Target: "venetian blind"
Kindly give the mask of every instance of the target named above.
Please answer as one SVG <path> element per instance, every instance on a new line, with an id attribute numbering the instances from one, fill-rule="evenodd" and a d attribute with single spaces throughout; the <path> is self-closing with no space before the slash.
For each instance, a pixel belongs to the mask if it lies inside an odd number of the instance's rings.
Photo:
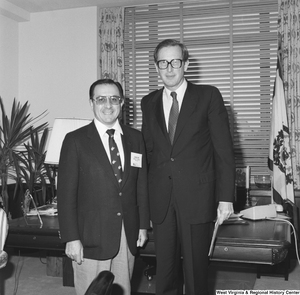
<path id="1" fill-rule="evenodd" d="M 230 124 L 235 151 L 237 168 L 248 165 L 252 168 L 252 175 L 268 172 L 267 161 L 269 144 L 270 114 L 272 96 L 276 67 L 277 41 L 277 0 L 200 0 L 196 2 L 187 1 L 143 6 L 129 7 L 125 9 L 125 80 L 127 101 L 126 106 L 126 122 L 137 129 L 141 129 L 142 117 L 140 102 L 143 96 L 163 85 L 154 67 L 153 56 L 154 49 L 159 42 L 167 38 L 177 39 L 186 44 L 190 54 L 190 64 L 185 76 L 188 80 L 197 84 L 209 84 L 218 87 L 222 94 L 228 111 Z"/>

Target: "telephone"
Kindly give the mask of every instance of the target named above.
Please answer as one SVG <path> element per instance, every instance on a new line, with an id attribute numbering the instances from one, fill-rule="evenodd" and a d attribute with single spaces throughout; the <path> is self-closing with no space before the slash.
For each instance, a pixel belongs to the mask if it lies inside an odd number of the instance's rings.
<path id="1" fill-rule="evenodd" d="M 264 205 L 256 206 L 245 209 L 241 211 L 240 212 L 242 218 L 253 220 L 258 220 L 270 218 L 275 218 L 277 215 L 276 209 L 276 205 L 274 204 L 270 204 L 268 205 Z"/>

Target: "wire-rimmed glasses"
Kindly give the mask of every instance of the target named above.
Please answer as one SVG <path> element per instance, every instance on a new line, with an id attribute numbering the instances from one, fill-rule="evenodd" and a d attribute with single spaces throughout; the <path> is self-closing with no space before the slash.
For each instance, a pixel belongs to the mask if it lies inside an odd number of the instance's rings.
<path id="1" fill-rule="evenodd" d="M 94 98 L 93 97 L 93 101 L 98 105 L 101 105 L 106 104 L 109 99 L 110 104 L 114 105 L 118 105 L 121 104 L 122 100 L 123 99 L 119 96 L 98 96 Z"/>

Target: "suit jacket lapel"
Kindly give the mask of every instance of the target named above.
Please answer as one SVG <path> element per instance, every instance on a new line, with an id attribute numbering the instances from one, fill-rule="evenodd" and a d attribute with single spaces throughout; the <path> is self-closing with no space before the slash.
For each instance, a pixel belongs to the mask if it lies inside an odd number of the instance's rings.
<path id="1" fill-rule="evenodd" d="M 112 167 L 101 139 L 94 123 L 93 121 L 90 125 L 89 123 L 87 135 L 88 139 L 91 143 L 89 146 L 92 152 L 99 162 L 101 166 L 103 166 L 106 171 L 111 174 L 111 179 L 115 182 L 117 186 L 119 186 L 118 182 L 114 174 Z"/>
<path id="2" fill-rule="evenodd" d="M 198 102 L 198 97 L 197 93 L 193 93 L 192 88 L 191 90 L 192 86 L 188 81 L 188 85 L 186 90 L 181 108 L 179 115 L 174 138 L 173 147 L 180 135 L 185 125 L 194 111 Z M 166 126 L 165 118 L 163 108 L 162 98 L 163 92 L 163 88 L 156 93 L 157 94 L 153 97 L 154 111 L 156 115 L 157 122 L 164 137 L 170 146 L 171 145 L 168 134 Z"/>
<path id="3" fill-rule="evenodd" d="M 124 186 L 128 178 L 129 174 L 130 167 L 131 163 L 130 164 L 131 158 L 131 150 L 132 152 L 131 143 L 131 139 L 130 135 L 126 130 L 125 128 L 122 128 L 123 131 L 122 140 L 123 147 L 124 153 L 124 168 L 122 180 L 122 186 Z M 122 125 L 120 126 L 122 127 Z"/>
<path id="4" fill-rule="evenodd" d="M 109 164 L 110 166 L 109 160 L 106 153 L 105 149 L 102 143 L 101 139 L 94 123 L 93 121 L 90 125 L 89 123 L 87 135 L 89 141 L 91 141 L 91 143 L 89 146 L 93 153 L 96 158 L 100 161 L 101 165 L 105 164 Z"/>
<path id="5" fill-rule="evenodd" d="M 166 126 L 164 113 L 162 99 L 163 92 L 163 88 L 159 90 L 156 95 L 153 99 L 154 109 L 154 113 L 156 116 L 157 122 L 163 135 L 167 139 L 169 138 Z"/>
<path id="6" fill-rule="evenodd" d="M 199 100 L 198 99 L 199 95 L 197 93 L 193 93 L 191 87 L 191 85 L 188 81 L 188 84 L 183 100 L 178 119 L 174 138 L 173 147 L 180 135 L 185 125 L 188 121 L 192 114 L 195 110 Z"/>

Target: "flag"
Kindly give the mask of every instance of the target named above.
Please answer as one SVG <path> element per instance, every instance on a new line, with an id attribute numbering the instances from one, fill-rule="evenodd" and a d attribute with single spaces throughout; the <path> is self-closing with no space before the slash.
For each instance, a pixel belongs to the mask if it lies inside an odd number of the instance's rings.
<path id="1" fill-rule="evenodd" d="M 281 73 L 280 61 L 278 57 L 277 64 L 276 77 L 275 79 L 273 95 L 272 114 L 270 137 L 270 143 L 268 165 L 273 174 L 272 191 L 273 201 L 278 204 L 282 205 L 284 200 L 291 200 L 294 204 L 294 195 L 293 178 L 291 158 L 289 132 L 286 108 L 283 84 Z"/>

